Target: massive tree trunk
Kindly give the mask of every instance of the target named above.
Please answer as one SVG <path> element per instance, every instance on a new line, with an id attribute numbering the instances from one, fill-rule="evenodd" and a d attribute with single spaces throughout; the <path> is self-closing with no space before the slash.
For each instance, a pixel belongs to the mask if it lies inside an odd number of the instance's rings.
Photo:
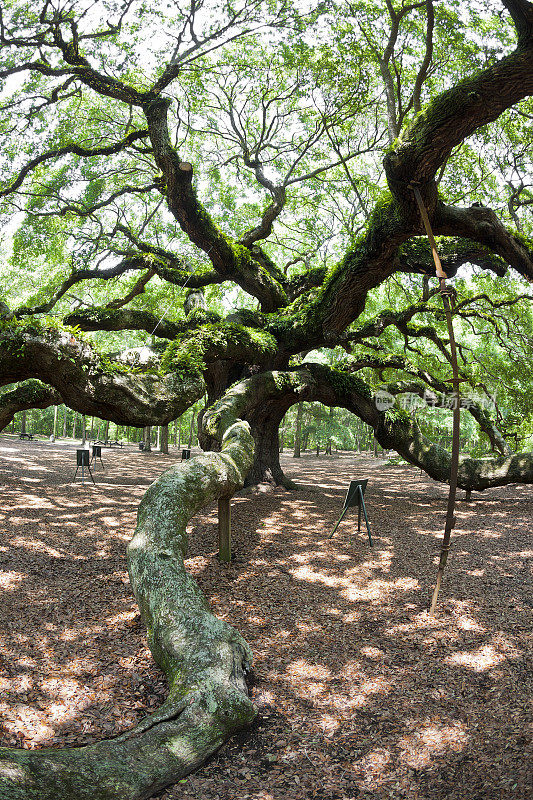
<path id="1" fill-rule="evenodd" d="M 288 488 L 296 488 L 295 484 L 285 476 L 281 468 L 279 458 L 280 449 L 279 442 L 279 426 L 289 407 L 298 399 L 291 391 L 287 394 L 275 394 L 271 397 L 262 397 L 262 402 L 257 403 L 245 416 L 250 426 L 255 445 L 255 452 L 253 465 L 246 478 L 246 486 L 264 483 L 274 486 L 279 485 Z M 259 386 L 262 375 L 252 378 L 254 385 Z M 269 372 L 265 380 L 268 386 Z"/>
<path id="2" fill-rule="evenodd" d="M 293 487 L 292 483 L 287 479 L 282 470 L 279 461 L 279 421 L 268 420 L 258 423 L 250 423 L 255 445 L 255 455 L 252 467 L 246 478 L 246 485 L 252 485 L 266 483 L 273 485 L 283 485 L 289 488 Z"/>

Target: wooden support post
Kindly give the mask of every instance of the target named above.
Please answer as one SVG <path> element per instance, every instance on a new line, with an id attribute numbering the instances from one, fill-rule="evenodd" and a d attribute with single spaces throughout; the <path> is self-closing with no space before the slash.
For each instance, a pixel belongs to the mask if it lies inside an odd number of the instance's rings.
<path id="1" fill-rule="evenodd" d="M 219 498 L 218 505 L 218 521 L 219 543 L 219 559 L 223 562 L 229 563 L 231 560 L 231 497 Z"/>

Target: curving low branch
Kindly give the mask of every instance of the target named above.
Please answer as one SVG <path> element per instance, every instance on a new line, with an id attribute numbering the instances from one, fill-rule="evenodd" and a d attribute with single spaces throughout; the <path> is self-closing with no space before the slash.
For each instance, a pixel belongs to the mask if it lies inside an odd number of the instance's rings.
<path id="1" fill-rule="evenodd" d="M 46 408 L 52 405 L 60 405 L 63 401 L 61 395 L 56 390 L 49 386 L 47 386 L 36 380 L 29 380 L 22 385 L 14 389 L 0 393 L 0 432 L 10 423 L 17 412 L 34 408 Z"/>
<path id="2" fill-rule="evenodd" d="M 442 447 L 432 442 L 423 435 L 416 420 L 403 411 L 390 410 L 386 412 L 379 411 L 373 399 L 370 387 L 358 377 L 318 364 L 309 363 L 289 371 L 261 373 L 232 387 L 221 401 L 228 397 L 246 392 L 247 399 L 240 413 L 252 423 L 252 430 L 257 429 L 258 419 L 261 424 L 270 417 L 281 418 L 290 407 L 300 401 L 317 401 L 329 406 L 343 407 L 355 414 L 374 429 L 376 439 L 386 449 L 393 449 L 409 462 L 419 467 L 435 480 L 447 483 L 450 475 L 450 453 Z M 463 489 L 481 491 L 487 488 L 517 483 L 533 483 L 533 453 L 526 452 L 483 458 L 462 457 L 459 464 L 458 486 Z"/>
<path id="3" fill-rule="evenodd" d="M 163 376 L 149 373 L 135 374 L 124 367 L 122 371 L 97 353 L 86 343 L 80 341 L 67 331 L 30 324 L 24 326 L 15 324 L 0 331 L 0 386 L 35 378 L 53 387 L 60 395 L 64 403 L 74 410 L 127 425 L 142 426 L 154 424 L 164 425 L 179 416 L 204 394 L 205 384 L 199 372 L 191 372 L 189 376 L 180 378 L 176 373 Z"/>
<path id="4" fill-rule="evenodd" d="M 82 748 L 27 750 L 0 748 L 0 800 L 144 800 L 194 770 L 234 732 L 252 721 L 256 713 L 246 691 L 245 674 L 251 663 L 251 650 L 236 630 L 210 613 L 207 601 L 187 572 L 183 562 L 187 547 L 186 524 L 207 503 L 232 494 L 241 487 L 252 460 L 253 444 L 248 425 L 235 417 L 243 403 L 241 397 L 226 397 L 209 411 L 211 431 L 222 440 L 221 453 L 207 453 L 171 468 L 150 487 L 140 505 L 136 530 L 128 548 L 128 565 L 132 587 L 147 629 L 149 645 L 155 659 L 166 675 L 169 683 L 168 701 L 131 731 L 116 738 Z"/>
<path id="5" fill-rule="evenodd" d="M 493 452 L 499 451 L 500 455 L 512 455 L 512 450 L 484 408 L 478 403 L 471 400 L 466 406 L 466 409 L 477 422 L 481 431 L 487 435 Z M 444 382 L 428 377 L 428 383 L 424 384 L 414 380 L 403 380 L 383 385 L 379 388 L 393 395 L 397 395 L 405 393 L 415 394 L 423 399 L 427 399 L 429 394 L 433 401 L 437 402 L 437 395 L 428 390 L 428 386 L 445 396 L 449 391 L 449 386 Z"/>

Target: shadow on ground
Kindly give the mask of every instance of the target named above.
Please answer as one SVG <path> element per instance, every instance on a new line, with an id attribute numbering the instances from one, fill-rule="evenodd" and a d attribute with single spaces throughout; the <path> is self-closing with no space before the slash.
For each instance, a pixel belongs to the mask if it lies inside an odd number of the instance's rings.
<path id="1" fill-rule="evenodd" d="M 208 509 L 191 523 L 188 566 L 208 597 L 214 613 L 233 623 L 251 644 L 255 655 L 252 694 L 260 713 L 256 726 L 228 744 L 200 771 L 161 796 L 168 800 L 252 798 L 256 800 L 375 797 L 485 799 L 526 798 L 529 790 L 525 736 L 530 680 L 527 644 L 532 488 L 512 486 L 475 495 L 472 503 L 458 502 L 458 519 L 438 617 L 427 616 L 445 513 L 446 490 L 410 467 L 389 467 L 381 460 L 348 454 L 317 458 L 307 454 L 300 460 L 282 457 L 287 474 L 311 489 L 234 498 L 232 509 L 234 562 L 227 568 L 216 559 L 216 510 Z M 0 681 L 5 743 L 29 747 L 89 742 L 129 727 L 164 697 L 164 683 L 151 661 L 128 582 L 123 551 L 135 524 L 135 509 L 146 485 L 174 460 L 130 449 L 103 451 L 105 473 L 97 466 L 97 487 L 72 483 L 74 449 L 39 443 L 0 441 L 0 473 L 4 486 L 0 514 L 0 588 L 4 589 L 0 630 Z M 350 512 L 331 541 L 327 537 L 339 515 L 349 479 L 369 477 L 366 500 L 375 546 L 370 550 L 366 535 L 357 533 L 357 511 Z"/>

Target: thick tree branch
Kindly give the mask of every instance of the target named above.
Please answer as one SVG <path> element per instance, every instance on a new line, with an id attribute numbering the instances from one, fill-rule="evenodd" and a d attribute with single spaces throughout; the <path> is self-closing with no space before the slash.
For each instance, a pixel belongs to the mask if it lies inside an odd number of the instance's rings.
<path id="1" fill-rule="evenodd" d="M 108 308 L 99 308 L 80 309 L 66 316 L 63 321 L 66 326 L 78 327 L 81 331 L 119 331 L 124 330 L 145 331 L 149 334 L 173 340 L 200 325 L 200 321 L 195 324 L 193 320 L 171 321 L 163 319 L 149 312 L 136 309 L 113 308 L 109 304 Z"/>
<path id="2" fill-rule="evenodd" d="M 109 280 L 120 276 L 131 270 L 136 270 L 151 267 L 146 261 L 143 256 L 135 256 L 126 259 L 118 264 L 105 269 L 86 269 L 73 271 L 61 284 L 48 301 L 46 301 L 36 306 L 30 307 L 24 306 L 19 308 L 14 312 L 17 317 L 40 314 L 50 312 L 55 305 L 69 290 L 73 286 L 85 280 L 94 279 Z"/>
<path id="3" fill-rule="evenodd" d="M 398 381 L 380 386 L 380 390 L 384 390 L 395 396 L 406 393 L 415 394 L 422 399 L 432 401 L 435 405 L 438 401 L 436 394 L 429 398 L 428 386 L 445 397 L 450 393 L 450 386 L 432 376 L 427 376 L 427 383 L 422 384 L 416 381 Z M 479 404 L 466 397 L 467 402 L 465 408 L 477 422 L 481 431 L 487 435 L 493 452 L 498 452 L 502 455 L 511 455 L 513 451 L 507 443 L 485 409 Z M 405 372 L 413 372 L 406 368 Z"/>
<path id="4" fill-rule="evenodd" d="M 81 413 L 89 414 L 121 424 L 140 426 L 158 424 L 163 425 L 178 417 L 204 393 L 205 385 L 199 372 L 192 369 L 184 376 L 179 377 L 174 373 L 161 377 L 154 374 L 133 374 L 124 367 L 115 367 L 100 356 L 86 344 L 79 341 L 70 333 L 55 329 L 43 329 L 34 325 L 23 326 L 16 324 L 5 327 L 0 333 L 0 386 L 35 377 L 57 390 L 66 405 Z"/>
<path id="5" fill-rule="evenodd" d="M 308 364 L 287 372 L 264 373 L 234 386 L 227 392 L 230 397 L 237 395 L 247 387 L 255 386 L 254 403 L 246 405 L 239 413 L 247 419 L 253 418 L 254 409 L 264 409 L 268 403 L 277 401 L 286 410 L 301 400 L 318 401 L 326 405 L 342 407 L 354 413 L 374 429 L 376 438 L 384 448 L 396 450 L 403 458 L 421 468 L 437 481 L 447 482 L 450 474 L 450 452 L 424 438 L 416 421 L 405 412 L 399 411 L 380 412 L 375 405 L 369 386 L 357 377 L 317 364 Z M 487 488 L 515 483 L 533 483 L 533 453 L 518 453 L 513 455 L 478 459 L 463 457 L 460 462 L 458 484 L 463 489 L 480 491 Z"/>
<path id="6" fill-rule="evenodd" d="M 155 270 L 151 268 L 146 271 L 136 282 L 134 286 L 124 298 L 111 301 L 107 304 L 106 308 L 117 309 L 127 305 L 132 299 L 146 292 L 146 286 L 152 278 L 156 274 Z"/>
<path id="7" fill-rule="evenodd" d="M 527 0 L 502 0 L 503 4 L 508 10 L 513 20 L 518 36 L 518 48 L 530 46 L 533 35 L 533 4 Z"/>
<path id="8" fill-rule="evenodd" d="M 507 261 L 497 255 L 485 244 L 479 244 L 470 239 L 454 236 L 446 239 L 442 238 L 438 241 L 439 255 L 443 269 L 449 278 L 454 277 L 461 266 L 468 263 L 475 264 L 483 269 L 491 271 L 501 277 L 506 273 L 509 265 Z M 418 237 L 410 240 L 400 247 L 397 256 L 397 272 L 418 273 L 426 275 L 435 276 L 435 265 L 432 257 L 431 248 L 426 238 Z"/>
<path id="9" fill-rule="evenodd" d="M 533 39 L 530 23 L 532 4 L 523 2 L 517 3 L 514 13 L 520 19 L 522 32 L 519 47 L 514 52 L 488 68 L 462 81 L 433 99 L 401 137 L 397 144 L 390 152 L 384 162 L 390 189 L 404 203 L 408 195 L 407 187 L 414 181 L 426 187 L 433 180 L 439 167 L 447 161 L 453 149 L 479 128 L 494 120 L 506 109 L 533 93 Z"/>
<path id="10" fill-rule="evenodd" d="M 473 206 L 469 208 L 459 208 L 438 204 L 434 221 L 434 229 L 436 233 L 466 237 L 488 247 L 528 280 L 533 281 L 533 244 L 526 245 L 525 240 L 514 235 L 508 231 L 491 209 L 478 206 Z"/>
<path id="11" fill-rule="evenodd" d="M 14 415 L 20 411 L 36 408 L 46 408 L 52 405 L 58 405 L 62 404 L 63 400 L 59 392 L 51 387 L 47 386 L 36 380 L 29 380 L 17 388 L 0 393 L 0 431 L 6 428 L 8 424 L 13 420 Z"/>
<path id="12" fill-rule="evenodd" d="M 433 4 L 433 0 L 426 0 L 426 12 L 427 18 L 425 42 L 425 52 L 424 57 L 418 71 L 413 90 L 412 97 L 413 111 L 418 114 L 421 110 L 421 91 L 428 74 L 428 70 L 431 64 L 433 53 L 434 10 Z"/>
<path id="13" fill-rule="evenodd" d="M 270 275 L 252 255 L 249 249 L 242 244 L 234 243 L 215 225 L 207 211 L 200 203 L 192 185 L 193 169 L 190 163 L 181 161 L 171 143 L 167 119 L 169 102 L 166 98 L 147 104 L 145 109 L 155 160 L 165 179 L 166 195 L 169 208 L 190 240 L 207 254 L 218 273 L 225 279 L 232 279 L 246 291 L 259 300 L 263 311 L 270 312 L 287 302 L 281 283 L 283 276 L 280 271 L 278 281 Z"/>

